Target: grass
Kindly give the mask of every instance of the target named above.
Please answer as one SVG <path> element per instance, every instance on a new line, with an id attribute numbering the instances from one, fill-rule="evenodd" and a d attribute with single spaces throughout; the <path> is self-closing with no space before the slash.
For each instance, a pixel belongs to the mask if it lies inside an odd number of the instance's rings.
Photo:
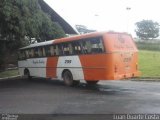
<path id="1" fill-rule="evenodd" d="M 0 78 L 8 77 L 13 76 L 17 76 L 18 74 L 18 70 L 6 70 L 8 71 L 0 72 Z"/>
<path id="2" fill-rule="evenodd" d="M 140 50 L 139 53 L 139 68 L 142 74 L 141 76 L 144 77 L 160 77 L 160 52 L 156 51 L 150 51 L 144 50 Z"/>

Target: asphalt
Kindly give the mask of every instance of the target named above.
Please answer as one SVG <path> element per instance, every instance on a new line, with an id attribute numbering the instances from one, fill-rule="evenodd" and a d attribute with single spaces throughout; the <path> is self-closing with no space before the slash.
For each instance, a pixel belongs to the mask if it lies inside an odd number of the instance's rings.
<path id="1" fill-rule="evenodd" d="M 0 80 L 0 113 L 21 114 L 36 114 L 67 115 L 72 115 L 76 114 L 87 115 L 99 115 L 99 114 L 103 115 L 110 114 L 110 115 L 117 114 L 148 114 L 146 113 L 155 114 L 160 114 L 160 82 L 133 81 L 129 80 L 121 81 L 102 81 L 97 84 L 99 85 L 91 86 L 87 85 L 83 80 L 80 84 L 74 87 L 68 87 L 64 85 L 62 81 L 41 79 L 37 78 L 32 81 L 28 81 L 24 79 Z M 72 116 L 68 117 L 72 119 Z"/>

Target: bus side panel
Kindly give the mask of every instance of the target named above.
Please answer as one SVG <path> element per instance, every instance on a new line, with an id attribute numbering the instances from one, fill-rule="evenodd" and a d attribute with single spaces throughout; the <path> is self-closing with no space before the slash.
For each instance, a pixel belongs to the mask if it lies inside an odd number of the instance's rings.
<path id="1" fill-rule="evenodd" d="M 112 55 L 110 54 L 94 54 L 96 55 L 92 54 L 94 55 L 81 55 L 80 58 L 83 69 L 84 75 L 85 80 L 89 81 L 89 80 L 93 81 L 91 80 L 102 80 L 113 79 L 113 67 L 112 63 L 113 65 Z"/>
<path id="2" fill-rule="evenodd" d="M 47 58 L 34 58 L 32 59 L 33 58 L 21 61 L 18 62 L 19 69 L 20 75 L 24 75 L 24 70 L 27 69 L 29 70 L 31 76 L 42 77 L 46 77 L 46 62 Z"/>
<path id="3" fill-rule="evenodd" d="M 80 60 L 78 56 L 62 56 L 60 57 L 59 57 L 57 65 L 57 73 L 58 79 L 62 79 L 62 74 L 64 70 L 69 70 L 72 74 L 74 80 L 82 80 L 84 79 L 84 75 L 82 67 Z"/>
<path id="4" fill-rule="evenodd" d="M 46 77 L 51 77 L 56 78 L 57 76 L 56 77 L 57 73 L 57 71 L 56 73 L 57 69 L 58 57 L 48 57 L 47 59 L 46 72 Z"/>

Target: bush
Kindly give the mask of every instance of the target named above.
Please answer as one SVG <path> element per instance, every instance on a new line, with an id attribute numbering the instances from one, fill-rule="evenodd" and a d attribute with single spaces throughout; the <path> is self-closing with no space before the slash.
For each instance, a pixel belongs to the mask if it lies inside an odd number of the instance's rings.
<path id="1" fill-rule="evenodd" d="M 138 48 L 138 49 L 143 50 L 149 50 L 160 51 L 160 41 L 151 41 L 153 42 L 149 41 L 137 41 L 136 44 Z"/>

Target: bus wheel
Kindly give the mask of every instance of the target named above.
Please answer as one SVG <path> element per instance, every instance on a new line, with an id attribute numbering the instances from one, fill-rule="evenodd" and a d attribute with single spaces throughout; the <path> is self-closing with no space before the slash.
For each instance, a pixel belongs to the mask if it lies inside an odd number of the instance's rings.
<path id="1" fill-rule="evenodd" d="M 94 85 L 98 83 L 98 79 L 97 81 L 86 81 L 88 85 L 89 84 L 90 85 Z"/>
<path id="2" fill-rule="evenodd" d="M 24 72 L 24 76 L 27 80 L 31 80 L 32 76 L 31 78 L 29 70 L 26 69 Z"/>
<path id="3" fill-rule="evenodd" d="M 74 85 L 73 84 L 73 77 L 70 71 L 65 71 L 63 75 L 63 78 L 65 85 L 70 86 Z"/>

